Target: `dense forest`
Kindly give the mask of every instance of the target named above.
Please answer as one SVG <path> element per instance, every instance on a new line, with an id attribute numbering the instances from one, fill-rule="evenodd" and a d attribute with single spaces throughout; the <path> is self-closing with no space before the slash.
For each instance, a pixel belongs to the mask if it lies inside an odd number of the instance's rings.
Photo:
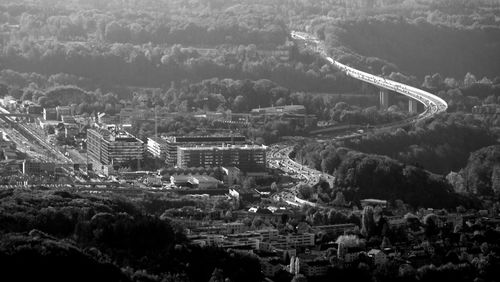
<path id="1" fill-rule="evenodd" d="M 116 266 L 111 263 L 103 262 L 87 254 L 79 248 L 69 243 L 55 239 L 49 235 L 39 231 L 34 230 L 28 234 L 0 234 L 0 260 L 4 269 L 3 274 L 20 281 L 46 280 L 44 281 L 100 281 L 133 281 L 130 276 L 126 275 Z M 29 271 L 24 270 L 26 266 L 29 266 Z"/>
<path id="2" fill-rule="evenodd" d="M 460 181 L 466 191 L 469 191 L 473 193 L 485 195 L 492 195 L 500 193 L 500 146 L 498 145 L 492 146 L 486 147 L 472 153 L 469 158 L 467 164 L 460 173 L 462 177 Z"/>
<path id="3" fill-rule="evenodd" d="M 0 6 L 3 10 L 4 34 L 0 63 L 5 68 L 20 72 L 33 72 L 44 75 L 61 75 L 72 76 L 91 87 L 97 85 L 110 87 L 117 84 L 122 85 L 150 87 L 168 87 L 172 81 L 192 80 L 197 81 L 214 77 L 240 79 L 270 79 L 279 84 L 294 90 L 323 91 L 344 91 L 356 89 L 356 84 L 345 80 L 343 76 L 333 73 L 323 62 L 306 53 L 301 53 L 289 39 L 289 31 L 281 20 L 268 12 L 244 10 L 242 6 L 203 16 L 175 17 L 167 13 L 164 17 L 139 13 L 131 15 L 124 11 L 111 14 L 94 10 L 82 12 L 58 8 L 49 10 L 39 9 L 26 5 Z M 279 55 L 265 55 L 266 50 L 282 50 L 290 60 L 281 60 Z"/>
<path id="4" fill-rule="evenodd" d="M 469 207 L 473 204 L 467 200 L 454 193 L 451 185 L 449 185 L 443 177 L 432 174 L 420 168 L 402 164 L 386 157 L 367 155 L 354 152 L 349 152 L 341 161 L 335 173 L 336 178 L 335 183 L 337 187 L 343 190 L 347 198 L 355 197 L 357 199 L 371 198 L 376 197 L 393 201 L 400 199 L 409 204 L 415 207 L 423 206 L 428 207 L 452 208 L 462 204 Z"/>
<path id="5" fill-rule="evenodd" d="M 366 153 L 374 153 L 388 156 L 408 164 L 414 164 L 425 168 L 433 172 L 441 174 L 446 174 L 452 171 L 456 171 L 465 166 L 470 153 L 480 148 L 498 143 L 497 142 L 497 137 L 490 131 L 488 127 L 479 120 L 475 119 L 470 115 L 458 114 L 449 114 L 438 117 L 432 121 L 418 124 L 409 130 L 399 129 L 392 132 L 379 132 L 374 134 L 370 134 L 360 140 L 355 140 L 343 142 L 340 144 Z"/>
<path id="6" fill-rule="evenodd" d="M 438 174 L 446 174 L 452 171 L 457 171 L 468 163 L 469 154 L 483 147 L 497 143 L 497 135 L 491 131 L 485 123 L 469 114 L 455 113 L 440 116 L 432 120 L 419 123 L 407 130 L 401 129 L 390 132 L 374 132 L 360 138 L 346 141 L 334 141 L 327 145 L 315 145 L 305 146 L 299 156 L 300 160 L 313 167 L 319 168 L 328 173 L 332 173 L 336 170 L 338 163 L 329 159 L 332 157 L 327 153 L 333 148 L 344 147 L 370 154 L 385 155 L 407 164 L 419 166 Z"/>
<path id="7" fill-rule="evenodd" d="M 0 196 L 0 260 L 4 266 L 8 266 L 4 270 L 20 280 L 33 279 L 56 281 L 66 281 L 70 280 L 85 281 L 89 279 L 116 281 L 208 281 L 213 271 L 217 268 L 233 281 L 257 281 L 260 277 L 260 267 L 256 259 L 238 254 L 231 254 L 218 249 L 204 248 L 190 246 L 181 228 L 162 218 L 144 213 L 142 205 L 116 195 L 88 196 L 68 192 L 36 190 L 11 190 L 3 190 Z M 21 271 L 26 265 L 30 265 L 30 271 Z M 98 272 L 106 276 L 97 278 Z"/>
<path id="8" fill-rule="evenodd" d="M 421 80 L 426 74 L 438 72 L 445 77 L 463 78 L 469 71 L 481 78 L 499 76 L 500 68 L 496 62 L 500 60 L 500 27 L 493 17 L 488 18 L 488 22 L 484 21 L 475 26 L 464 26 L 459 23 L 451 26 L 433 22 L 442 15 L 434 13 L 427 16 L 427 18 L 419 17 L 410 21 L 401 17 L 391 16 L 358 19 L 341 22 L 334 30 L 334 36 L 349 49 L 364 56 L 380 58 L 392 63 L 402 71 L 415 75 Z M 382 69 L 372 69 L 373 72 L 382 73 Z"/>
<path id="9" fill-rule="evenodd" d="M 434 174 L 419 167 L 405 164 L 381 155 L 366 154 L 354 151 L 345 147 L 339 147 L 317 143 L 310 143 L 306 142 L 295 155 L 296 159 L 305 163 L 314 164 L 316 168 L 335 175 L 335 188 L 343 192 L 348 201 L 358 201 L 364 198 L 382 198 L 392 201 L 401 200 L 415 207 L 444 207 L 451 208 L 458 205 L 473 206 L 478 204 L 453 192 L 453 188 L 443 176 Z"/>
<path id="10" fill-rule="evenodd" d="M 409 1 L 337 1 L 318 3 L 295 1 L 259 1 L 248 6 L 239 1 L 191 1 L 187 4 L 178 2 L 136 1 L 141 8 L 134 13 L 119 1 L 103 4 L 92 2 L 68 4 L 53 0 L 54 6 L 50 9 L 42 9 L 37 6 L 17 4 L 8 4 L 0 7 L 5 24 L 0 62 L 4 68 L 22 72 L 34 72 L 48 76 L 60 74 L 75 76 L 77 80 L 90 86 L 130 85 L 141 86 L 168 87 L 171 81 L 190 80 L 198 81 L 209 78 L 257 79 L 266 78 L 292 90 L 332 92 L 357 90 L 358 85 L 329 70 L 325 63 L 296 49 L 288 34 L 291 29 L 314 29 L 331 44 L 366 57 L 364 61 L 377 73 L 399 71 L 418 75 L 421 80 L 427 74 L 438 72 L 445 76 L 462 77 L 469 71 L 481 77 L 486 76 L 495 77 L 495 43 L 496 21 L 490 15 L 453 17 L 442 12 L 450 8 L 445 0 L 439 5 L 419 1 L 418 5 Z M 418 10 L 406 21 L 398 17 L 371 17 L 367 13 L 354 20 L 341 20 L 343 16 L 361 8 L 379 9 L 387 14 L 394 7 Z M 291 61 L 282 61 L 276 56 L 263 56 L 261 50 L 276 50 L 289 51 Z M 466 38 L 451 54 L 449 46 L 461 38 Z M 410 40 L 420 40 L 426 44 L 414 50 L 406 50 L 416 45 Z M 422 36 L 414 36 L 409 40 L 403 36 L 421 31 Z M 409 64 L 428 67 L 424 70 L 410 69 Z M 425 14 L 426 5 L 430 6 L 438 12 Z M 370 53 L 364 51 L 363 46 L 370 46 Z M 327 12 L 331 17 L 316 17 Z M 385 44 L 408 47 L 393 48 Z M 82 6 L 94 10 L 78 10 Z M 474 62 L 462 61 L 472 57 Z M 478 9 L 473 4 L 470 9 Z M 459 73 L 449 73 L 450 69 Z M 401 60 L 413 60 L 406 63 Z M 455 67 L 458 61 L 461 67 Z M 478 39 L 469 40 L 472 36 Z M 349 54 L 344 59 L 349 60 Z"/>

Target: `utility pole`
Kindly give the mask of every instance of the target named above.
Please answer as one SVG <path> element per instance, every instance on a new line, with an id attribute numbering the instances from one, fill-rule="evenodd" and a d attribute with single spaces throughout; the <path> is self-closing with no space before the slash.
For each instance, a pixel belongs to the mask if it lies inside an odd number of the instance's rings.
<path id="1" fill-rule="evenodd" d="M 87 138 L 87 142 L 86 155 L 86 169 L 87 175 L 89 170 L 88 167 L 89 169 L 89 163 L 88 148 L 89 150 L 88 145 L 88 140 Z"/>
<path id="2" fill-rule="evenodd" d="M 155 138 L 158 138 L 158 131 L 157 116 L 157 110 L 155 106 L 154 110 L 155 118 Z"/>

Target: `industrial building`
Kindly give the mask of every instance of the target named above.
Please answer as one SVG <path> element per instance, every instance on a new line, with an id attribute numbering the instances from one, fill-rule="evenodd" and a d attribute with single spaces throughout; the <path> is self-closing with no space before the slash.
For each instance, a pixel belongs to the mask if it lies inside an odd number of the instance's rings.
<path id="1" fill-rule="evenodd" d="M 228 146 L 208 146 L 186 147 L 179 147 L 177 154 L 177 166 L 182 168 L 193 167 L 231 166 L 236 167 L 243 172 L 257 172 L 266 170 L 266 153 L 267 147 L 262 145 L 233 145 Z"/>
<path id="2" fill-rule="evenodd" d="M 106 165 L 115 164 L 123 164 L 135 160 L 139 161 L 143 159 L 144 147 L 144 143 L 129 133 L 121 130 L 112 131 L 104 129 L 89 129 L 87 132 L 87 149 L 90 156 L 97 160 L 102 164 Z"/>

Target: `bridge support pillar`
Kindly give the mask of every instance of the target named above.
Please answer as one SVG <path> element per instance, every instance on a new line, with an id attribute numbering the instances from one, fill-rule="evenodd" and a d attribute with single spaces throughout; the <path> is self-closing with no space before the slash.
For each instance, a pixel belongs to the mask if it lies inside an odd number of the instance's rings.
<path id="1" fill-rule="evenodd" d="M 361 91 L 364 95 L 365 94 L 369 93 L 369 86 L 371 85 L 365 82 L 362 82 L 361 85 Z"/>
<path id="2" fill-rule="evenodd" d="M 418 102 L 415 100 L 410 98 L 409 101 L 409 107 L 408 109 L 409 113 L 414 114 L 416 114 L 418 111 Z"/>
<path id="3" fill-rule="evenodd" d="M 380 92 L 380 109 L 386 110 L 389 106 L 389 90 L 385 89 L 381 89 Z"/>

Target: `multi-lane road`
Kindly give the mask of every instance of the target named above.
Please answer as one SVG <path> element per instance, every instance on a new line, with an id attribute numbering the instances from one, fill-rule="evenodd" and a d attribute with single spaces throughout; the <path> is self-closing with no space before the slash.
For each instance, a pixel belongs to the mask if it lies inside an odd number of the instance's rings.
<path id="1" fill-rule="evenodd" d="M 291 35 L 294 39 L 303 41 L 307 48 L 311 48 L 322 56 L 330 63 L 350 77 L 403 95 L 415 100 L 423 104 L 425 109 L 422 113 L 407 119 L 389 124 L 377 126 L 377 129 L 384 130 L 403 127 L 431 117 L 435 115 L 446 111 L 448 106 L 444 100 L 437 96 L 417 88 L 398 82 L 364 72 L 343 64 L 335 60 L 327 55 L 326 49 L 321 41 L 308 33 L 298 32 L 293 31 Z M 330 183 L 334 182 L 334 177 L 311 168 L 302 165 L 292 160 L 289 156 L 293 149 L 293 144 L 283 143 L 272 146 L 268 154 L 268 163 L 270 167 L 279 168 L 286 172 L 294 175 L 300 182 L 291 188 L 274 195 L 274 199 L 284 201 L 291 204 L 303 205 L 305 202 L 298 202 L 296 197 L 298 188 L 301 184 L 315 185 L 321 178 L 325 179 Z M 340 140 L 345 139 L 358 138 L 368 133 L 361 130 L 356 132 L 333 138 Z"/>
<path id="2" fill-rule="evenodd" d="M 301 200 L 298 193 L 300 186 L 305 185 L 313 186 L 322 180 L 331 184 L 335 180 L 333 176 L 300 164 L 290 158 L 290 154 L 293 150 L 293 145 L 288 143 L 279 143 L 281 144 L 276 144 L 270 147 L 267 156 L 269 167 L 279 169 L 291 176 L 298 182 L 291 187 L 274 194 L 272 197 L 275 201 L 283 201 L 289 204 L 297 206 L 306 205 L 321 207 L 321 205 Z"/>

